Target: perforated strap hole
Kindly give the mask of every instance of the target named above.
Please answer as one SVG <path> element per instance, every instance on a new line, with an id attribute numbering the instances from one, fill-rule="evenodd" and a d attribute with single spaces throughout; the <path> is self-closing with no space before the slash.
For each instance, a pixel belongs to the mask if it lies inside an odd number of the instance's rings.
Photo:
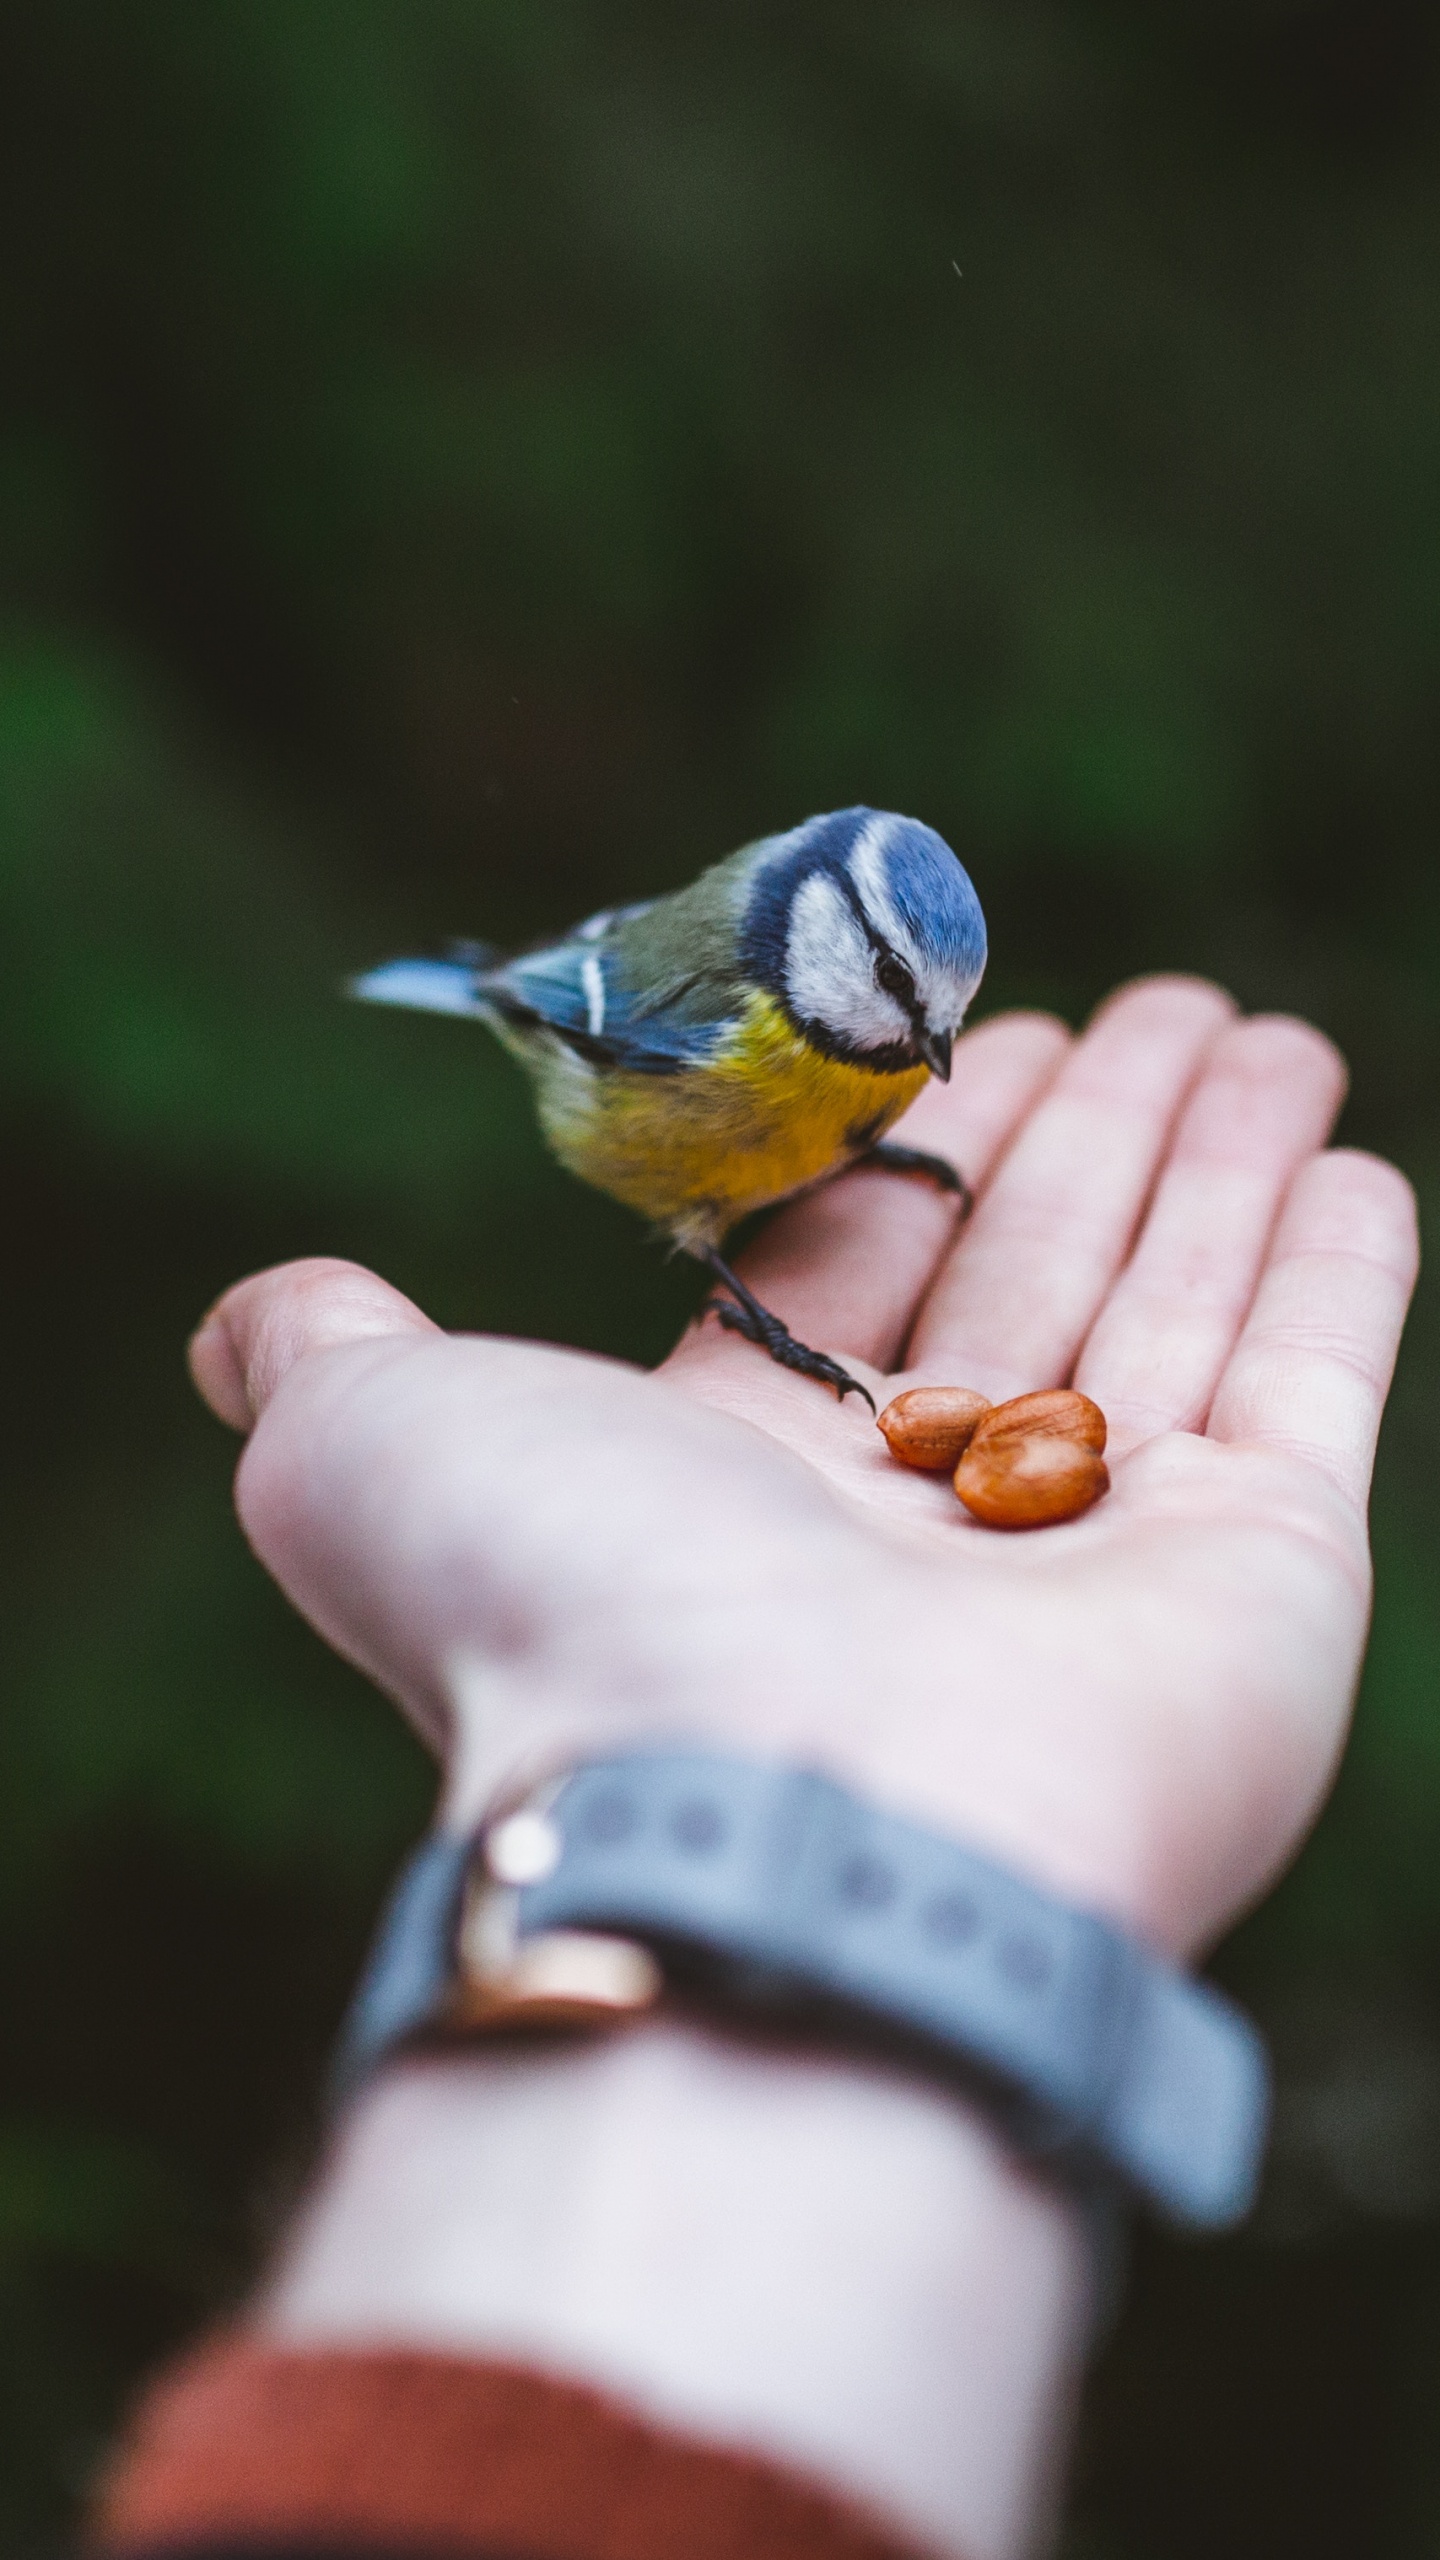
<path id="1" fill-rule="evenodd" d="M 874 1910 L 884 1907 L 893 1899 L 896 1889 L 896 1878 L 893 1870 L 881 1859 L 858 1852 L 846 1861 L 839 1871 L 837 1882 L 840 1898 L 855 1908 Z"/>
<path id="2" fill-rule="evenodd" d="M 670 1821 L 671 1835 L 678 1846 L 689 1853 L 702 1854 L 717 1849 L 725 1839 L 726 1825 L 719 1808 L 708 1799 L 687 1799 L 675 1808 Z"/>
<path id="3" fill-rule="evenodd" d="M 614 1845 L 630 1837 L 638 1826 L 638 1813 L 633 1799 L 619 1788 L 612 1788 L 594 1794 L 581 1810 L 579 1827 L 586 1840 L 597 1845 Z"/>
<path id="4" fill-rule="evenodd" d="M 1036 1939 L 1021 1936 L 1004 1939 L 997 1950 L 996 1961 L 999 1969 L 1016 1988 L 1031 1991 L 1039 1990 L 1049 1981 L 1052 1970 L 1052 1961 L 1048 1950 Z"/>
<path id="5" fill-rule="evenodd" d="M 926 1934 L 938 1946 L 948 1949 L 957 1948 L 973 1941 L 981 1930 L 981 1914 L 973 1897 L 959 1891 L 936 1896 L 926 1906 L 921 1920 Z"/>

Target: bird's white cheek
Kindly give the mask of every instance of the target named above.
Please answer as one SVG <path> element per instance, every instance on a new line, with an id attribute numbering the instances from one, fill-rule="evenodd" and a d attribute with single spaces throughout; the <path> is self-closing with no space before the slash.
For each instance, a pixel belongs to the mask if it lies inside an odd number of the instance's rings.
<path id="1" fill-rule="evenodd" d="M 902 1008 L 875 984 L 871 945 L 842 892 L 822 873 L 803 881 L 792 904 L 786 956 L 786 985 L 792 1007 L 799 1020 L 817 1020 L 859 1049 L 879 1048 L 908 1039 L 910 1027 Z"/>

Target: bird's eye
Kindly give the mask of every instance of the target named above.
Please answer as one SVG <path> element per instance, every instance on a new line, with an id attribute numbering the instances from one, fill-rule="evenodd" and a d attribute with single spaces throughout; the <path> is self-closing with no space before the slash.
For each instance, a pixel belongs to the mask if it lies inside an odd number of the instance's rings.
<path id="1" fill-rule="evenodd" d="M 875 976 L 879 987 L 907 1010 L 913 1006 L 916 995 L 915 981 L 909 968 L 896 954 L 887 952 L 876 959 Z"/>

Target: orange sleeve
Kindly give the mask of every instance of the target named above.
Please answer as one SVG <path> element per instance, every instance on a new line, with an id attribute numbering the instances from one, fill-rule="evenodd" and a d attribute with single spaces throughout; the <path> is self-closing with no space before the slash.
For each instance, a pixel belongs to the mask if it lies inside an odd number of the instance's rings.
<path id="1" fill-rule="evenodd" d="M 149 2390 L 112 2465 L 92 2523 L 89 2547 L 96 2560 L 204 2547 L 316 2546 L 351 2552 L 504 2555 L 504 2560 L 764 2560 L 915 2560 L 911 2549 L 825 2492 L 757 2457 L 684 2438 L 586 2387 L 522 2368 L 408 2350 L 302 2352 L 270 2348 L 236 2333 L 207 2342 Z"/>

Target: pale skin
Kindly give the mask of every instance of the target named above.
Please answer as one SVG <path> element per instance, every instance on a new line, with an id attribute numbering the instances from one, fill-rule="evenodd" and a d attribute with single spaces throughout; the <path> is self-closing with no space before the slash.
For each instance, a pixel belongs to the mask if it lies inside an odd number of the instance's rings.
<path id="1" fill-rule="evenodd" d="M 444 1335 L 384 1282 L 345 1264 L 302 1262 L 243 1281 L 210 1314 L 191 1348 L 195 1379 L 218 1414 L 250 1435 L 237 1482 L 244 1528 L 294 1604 L 402 1705 L 443 1763 L 442 1820 L 467 1825 L 516 1780 L 625 1737 L 681 1734 L 811 1762 L 1113 1917 L 1180 1959 L 1200 1953 L 1283 1869 L 1316 1813 L 1340 1751 L 1369 1616 L 1365 1510 L 1376 1431 L 1417 1262 L 1412 1197 L 1392 1167 L 1325 1144 L 1343 1093 L 1343 1067 L 1321 1035 L 1287 1018 L 1242 1019 L 1217 988 L 1166 978 L 1121 989 L 1078 1038 L 1039 1015 L 997 1017 L 959 1043 L 951 1085 L 929 1087 L 895 1135 L 954 1160 L 980 1195 L 970 1223 L 923 1183 L 862 1171 L 778 1212 L 742 1266 L 763 1301 L 886 1398 L 911 1383 L 964 1383 L 994 1398 L 1073 1381 L 1108 1414 L 1113 1492 L 1079 1523 L 1011 1538 L 968 1521 L 945 1483 L 897 1469 L 857 1398 L 844 1405 L 704 1321 L 655 1376 L 548 1347 Z M 1043 2544 L 1083 2340 L 1086 2256 L 1073 2214 L 946 2094 L 878 2065 L 756 2047 L 696 2022 L 643 2026 L 613 2043 L 397 2066 L 355 2105 L 253 2319 L 292 2342 L 394 2339 L 551 2364 L 705 2438 L 765 2449 L 954 2560 L 1010 2560 Z"/>

